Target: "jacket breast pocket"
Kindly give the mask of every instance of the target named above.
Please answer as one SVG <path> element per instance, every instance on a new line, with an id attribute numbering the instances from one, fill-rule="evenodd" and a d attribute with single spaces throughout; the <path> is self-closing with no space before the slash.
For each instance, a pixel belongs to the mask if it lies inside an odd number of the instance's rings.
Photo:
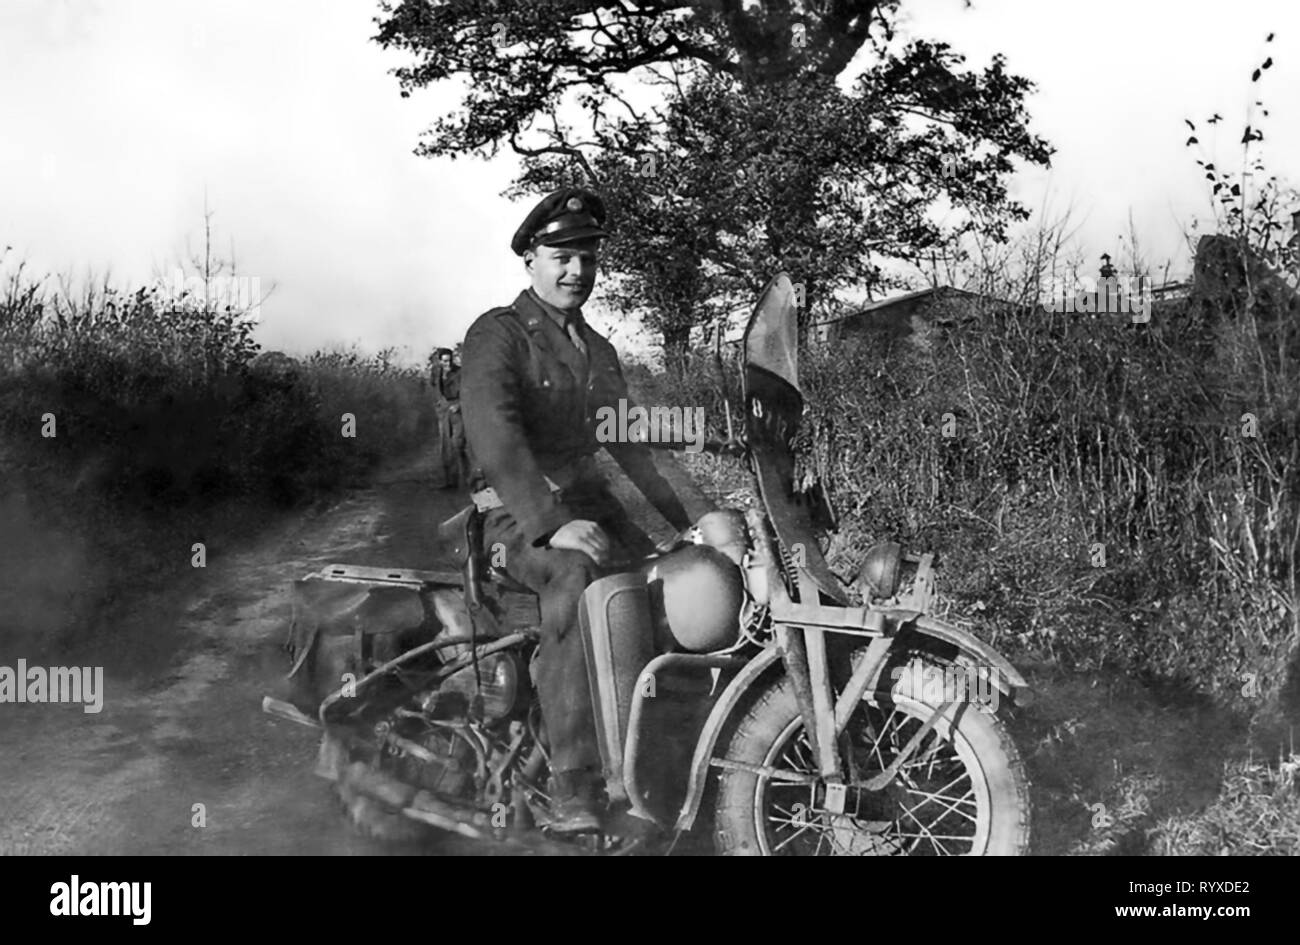
<path id="1" fill-rule="evenodd" d="M 593 365 L 589 378 L 590 392 L 590 400 L 592 404 L 608 405 L 616 408 L 619 398 L 626 398 L 627 392 L 620 372 L 616 364 L 605 364 L 603 365 Z"/>
<path id="2" fill-rule="evenodd" d="M 574 418 L 581 414 L 583 393 L 571 372 L 561 363 L 544 361 L 537 365 L 533 383 L 534 402 L 530 406 L 539 424 L 549 428 L 561 427 L 574 423 Z"/>

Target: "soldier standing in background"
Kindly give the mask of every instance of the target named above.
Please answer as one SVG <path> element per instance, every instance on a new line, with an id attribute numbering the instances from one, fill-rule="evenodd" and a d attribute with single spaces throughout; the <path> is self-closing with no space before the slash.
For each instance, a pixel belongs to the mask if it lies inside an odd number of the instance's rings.
<path id="1" fill-rule="evenodd" d="M 459 353 L 446 348 L 438 348 L 431 376 L 437 404 L 439 443 L 439 457 L 442 474 L 442 489 L 460 488 L 468 485 L 469 474 L 464 425 L 460 403 L 460 374 Z"/>

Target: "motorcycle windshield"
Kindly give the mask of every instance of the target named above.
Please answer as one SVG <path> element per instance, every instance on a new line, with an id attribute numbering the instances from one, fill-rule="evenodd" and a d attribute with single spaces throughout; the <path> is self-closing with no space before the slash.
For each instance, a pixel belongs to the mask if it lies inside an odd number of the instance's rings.
<path id="1" fill-rule="evenodd" d="M 744 337 L 745 365 L 763 372 L 775 380 L 782 381 L 798 396 L 799 390 L 797 363 L 797 308 L 794 288 L 787 273 L 778 273 L 764 289 L 749 320 Z"/>
<path id="2" fill-rule="evenodd" d="M 763 500 L 780 544 L 792 563 L 803 566 L 820 590 L 837 603 L 846 600 L 837 580 L 826 564 L 812 526 L 808 506 L 794 490 L 794 441 L 802 414 L 803 399 L 798 380 L 798 327 L 794 285 L 786 273 L 778 273 L 764 289 L 745 330 L 743 345 L 744 365 L 743 376 L 746 417 L 745 427 L 750 456 Z"/>

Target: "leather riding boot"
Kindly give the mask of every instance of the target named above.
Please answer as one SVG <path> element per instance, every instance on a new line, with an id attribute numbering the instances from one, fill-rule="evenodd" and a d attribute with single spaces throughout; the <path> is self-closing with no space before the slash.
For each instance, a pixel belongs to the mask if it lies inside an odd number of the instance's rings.
<path id="1" fill-rule="evenodd" d="M 601 832 L 603 828 L 603 816 L 607 803 L 604 790 L 603 776 L 591 767 L 553 773 L 551 781 L 553 821 L 547 827 L 553 833 L 560 835 Z"/>

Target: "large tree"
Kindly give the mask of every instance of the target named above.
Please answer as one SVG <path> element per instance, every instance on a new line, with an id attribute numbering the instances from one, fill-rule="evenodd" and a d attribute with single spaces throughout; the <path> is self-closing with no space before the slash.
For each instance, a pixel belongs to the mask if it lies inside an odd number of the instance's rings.
<path id="1" fill-rule="evenodd" d="M 1008 198 L 1005 183 L 1015 158 L 1046 164 L 1050 149 L 1027 129 L 1027 80 L 1008 74 L 1000 57 L 981 72 L 962 71 L 962 59 L 943 44 L 895 37 L 899 0 L 707 0 L 703 2 L 441 0 L 383 3 L 378 42 L 413 53 L 416 63 L 395 70 L 403 95 L 434 82 L 459 79 L 465 87 L 461 106 L 426 132 L 418 154 L 490 156 L 506 145 L 526 159 L 518 190 L 538 191 L 565 181 L 585 180 L 605 191 L 618 229 L 607 259 L 624 302 L 640 304 L 672 356 L 682 351 L 689 328 L 751 293 L 777 268 L 786 268 L 802 286 L 808 312 L 845 288 L 870 286 L 880 280 L 879 260 L 910 257 L 972 225 L 994 234 L 1026 211 Z M 969 212 L 940 227 L 927 213 L 943 197 Z"/>

